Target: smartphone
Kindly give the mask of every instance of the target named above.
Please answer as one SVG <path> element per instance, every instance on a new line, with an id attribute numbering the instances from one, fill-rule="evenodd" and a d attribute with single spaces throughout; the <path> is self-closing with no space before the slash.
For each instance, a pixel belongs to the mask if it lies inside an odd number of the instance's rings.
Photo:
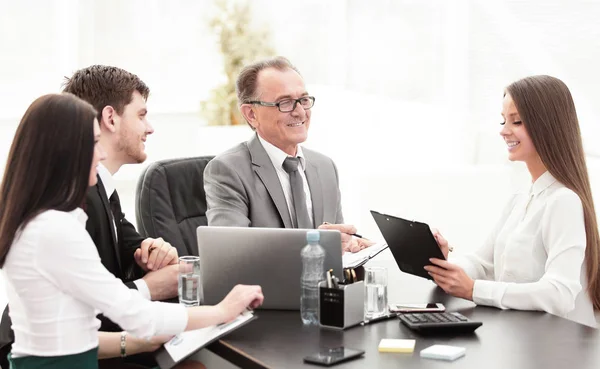
<path id="1" fill-rule="evenodd" d="M 343 347 L 329 348 L 323 348 L 316 354 L 304 357 L 304 362 L 324 366 L 331 366 L 343 362 L 358 358 L 364 355 L 365 351 L 347 348 Z"/>
<path id="2" fill-rule="evenodd" d="M 445 306 L 440 303 L 426 303 L 428 304 L 422 303 L 424 304 L 389 304 L 389 311 L 395 313 L 412 313 L 433 312 L 445 312 Z"/>

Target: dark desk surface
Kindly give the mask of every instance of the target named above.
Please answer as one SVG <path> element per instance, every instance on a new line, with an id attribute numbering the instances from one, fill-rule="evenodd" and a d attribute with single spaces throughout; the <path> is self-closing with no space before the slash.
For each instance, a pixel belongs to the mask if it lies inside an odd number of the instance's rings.
<path id="1" fill-rule="evenodd" d="M 403 274 L 394 276 L 388 292 L 391 302 L 443 302 L 448 311 L 459 311 L 472 320 L 482 321 L 483 325 L 472 334 L 464 336 L 431 337 L 419 335 L 404 327 L 396 318 L 363 327 L 359 326 L 345 331 L 335 331 L 303 326 L 298 311 L 257 311 L 258 319 L 214 344 L 210 349 L 240 367 L 275 368 L 318 367 L 303 363 L 303 357 L 318 352 L 320 347 L 330 347 L 343 346 L 365 350 L 364 358 L 336 365 L 340 368 L 445 368 L 449 367 L 472 368 L 526 369 L 531 368 L 553 369 L 600 368 L 600 331 L 546 313 L 502 310 L 488 307 L 476 307 L 470 302 L 448 296 L 429 281 Z M 466 347 L 466 355 L 452 362 L 419 358 L 419 351 L 434 344 L 446 344 Z M 389 353 L 378 353 L 378 343 L 383 338 L 397 338 L 416 339 L 415 351 L 411 354 Z"/>

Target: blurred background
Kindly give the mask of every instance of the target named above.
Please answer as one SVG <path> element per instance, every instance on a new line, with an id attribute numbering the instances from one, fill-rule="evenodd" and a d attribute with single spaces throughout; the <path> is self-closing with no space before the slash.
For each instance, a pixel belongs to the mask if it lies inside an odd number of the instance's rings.
<path id="1" fill-rule="evenodd" d="M 578 110 L 595 198 L 600 202 L 600 118 L 598 61 L 600 57 L 600 1 L 570 0 L 368 0 L 239 1 L 213 0 L 0 0 L 0 174 L 3 170 L 16 127 L 29 104 L 40 95 L 60 91 L 64 77 L 92 64 L 116 65 L 140 76 L 151 87 L 148 116 L 156 131 L 147 141 L 148 160 L 143 164 L 125 166 L 115 177 L 126 216 L 134 222 L 135 187 L 140 173 L 150 162 L 170 158 L 217 154 L 253 135 L 245 124 L 232 125 L 230 80 L 235 61 L 270 54 L 287 56 L 302 72 L 309 92 L 316 97 L 308 141 L 304 144 L 333 158 L 338 166 L 346 222 L 356 224 L 361 234 L 377 240 L 381 237 L 368 211 L 375 210 L 426 222 L 441 229 L 459 253 L 475 250 L 490 232 L 509 194 L 517 188 L 528 188 L 531 183 L 523 164 L 508 163 L 506 148 L 499 136 L 503 88 L 516 79 L 535 74 L 550 74 L 563 80 L 570 87 Z M 0 292 L 1 307 L 5 302 L 4 294 Z"/>
<path id="2" fill-rule="evenodd" d="M 135 183 L 144 166 L 159 159 L 216 154 L 252 136 L 246 124 L 232 125 L 228 114 L 207 114 L 220 86 L 227 83 L 227 72 L 232 56 L 222 52 L 224 42 L 267 49 L 289 58 L 303 74 L 309 92 L 316 97 L 309 137 L 305 145 L 332 157 L 338 163 L 346 222 L 357 224 L 361 235 L 380 237 L 368 211 L 372 209 L 426 222 L 438 227 L 461 250 L 473 250 L 486 237 L 512 188 L 530 185 L 523 165 L 507 163 L 505 145 L 498 135 L 503 88 L 514 80 L 533 74 L 548 74 L 561 78 L 570 87 L 577 106 L 596 197 L 600 196 L 598 181 L 600 142 L 597 63 L 600 58 L 600 1 L 519 0 L 507 1 L 441 0 L 216 1 L 212 0 L 92 0 L 20 1 L 0 0 L 0 169 L 2 173 L 17 123 L 29 104 L 40 95 L 60 91 L 64 77 L 91 64 L 112 64 L 139 75 L 150 87 L 149 119 L 157 131 L 147 141 L 148 162 L 124 167 L 116 176 L 126 215 L 133 221 Z M 237 29 L 225 39 L 219 29 Z"/>

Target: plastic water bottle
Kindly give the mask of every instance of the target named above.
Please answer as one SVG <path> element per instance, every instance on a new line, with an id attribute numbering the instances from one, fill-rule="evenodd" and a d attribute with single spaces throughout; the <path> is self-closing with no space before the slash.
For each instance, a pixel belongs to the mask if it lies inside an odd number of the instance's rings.
<path id="1" fill-rule="evenodd" d="M 308 244 L 301 250 L 301 255 L 303 266 L 301 278 L 301 316 L 302 320 L 305 325 L 318 325 L 318 308 L 319 302 L 318 287 L 318 283 L 324 280 L 324 266 L 325 252 L 323 248 L 319 245 L 320 235 L 319 231 L 315 230 L 307 231 L 307 240 Z"/>

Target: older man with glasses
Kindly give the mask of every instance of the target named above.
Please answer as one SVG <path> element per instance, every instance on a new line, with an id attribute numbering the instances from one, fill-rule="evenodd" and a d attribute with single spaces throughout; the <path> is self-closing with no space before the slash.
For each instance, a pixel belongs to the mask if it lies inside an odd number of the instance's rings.
<path id="1" fill-rule="evenodd" d="M 204 184 L 208 206 L 207 216 L 209 225 L 284 228 L 316 228 L 337 229 L 342 232 L 342 245 L 345 251 L 355 252 L 370 245 L 370 241 L 354 237 L 356 227 L 344 223 L 342 212 L 338 173 L 335 164 L 329 157 L 300 146 L 307 138 L 312 109 L 316 98 L 309 95 L 305 87 L 304 80 L 296 68 L 286 58 L 278 57 L 247 65 L 241 72 L 237 80 L 237 94 L 240 111 L 255 134 L 250 139 L 219 155 L 208 164 L 204 173 Z"/>

